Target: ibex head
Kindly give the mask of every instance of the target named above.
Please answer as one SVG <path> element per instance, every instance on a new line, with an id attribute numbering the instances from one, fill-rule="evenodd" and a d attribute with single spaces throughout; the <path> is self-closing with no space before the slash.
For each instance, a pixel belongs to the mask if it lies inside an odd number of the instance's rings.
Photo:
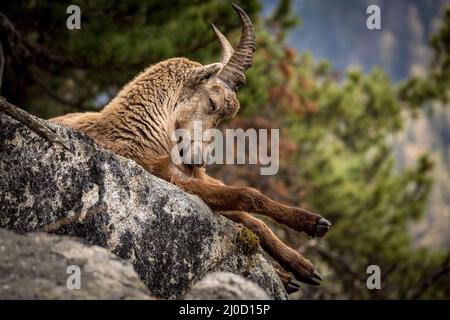
<path id="1" fill-rule="evenodd" d="M 191 136 L 193 136 L 194 126 L 194 121 L 201 121 L 204 130 L 216 127 L 221 120 L 234 117 L 239 109 L 240 105 L 236 95 L 237 90 L 239 86 L 245 84 L 246 80 L 244 73 L 252 64 L 252 56 L 255 49 L 255 32 L 251 21 L 247 14 L 239 7 L 233 3 L 233 7 L 239 15 L 242 26 L 242 34 L 238 45 L 235 51 L 227 39 L 212 23 L 211 26 L 217 37 L 221 46 L 221 62 L 208 65 L 192 69 L 188 78 L 187 84 L 180 95 L 175 110 L 177 114 L 177 129 L 185 129 L 191 132 Z"/>

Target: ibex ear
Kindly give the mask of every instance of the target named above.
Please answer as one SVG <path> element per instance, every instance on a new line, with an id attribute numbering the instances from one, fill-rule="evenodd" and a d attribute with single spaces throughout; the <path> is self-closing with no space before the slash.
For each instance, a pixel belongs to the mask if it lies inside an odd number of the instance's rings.
<path id="1" fill-rule="evenodd" d="M 189 80 L 189 84 L 193 86 L 196 86 L 201 85 L 205 83 L 219 74 L 223 67 L 224 66 L 220 63 L 212 63 L 214 64 L 209 64 L 202 67 L 196 68 L 194 68 L 191 72 L 191 76 Z"/>

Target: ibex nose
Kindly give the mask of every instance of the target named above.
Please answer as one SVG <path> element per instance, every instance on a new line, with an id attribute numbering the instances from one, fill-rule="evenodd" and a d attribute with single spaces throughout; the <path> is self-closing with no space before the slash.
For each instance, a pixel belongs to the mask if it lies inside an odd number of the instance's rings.
<path id="1" fill-rule="evenodd" d="M 191 145 L 192 157 L 194 166 L 199 167 L 204 167 L 206 163 L 205 163 L 203 155 L 203 149 L 201 143 L 193 143 L 195 144 Z"/>
<path id="2" fill-rule="evenodd" d="M 196 154 L 195 152 L 194 159 L 194 164 L 195 166 L 200 168 L 205 167 L 206 164 L 212 164 L 214 159 L 213 158 L 211 151 L 212 150 L 208 147 L 205 147 L 201 150 L 204 152 L 199 152 L 199 150 L 198 149 Z"/>

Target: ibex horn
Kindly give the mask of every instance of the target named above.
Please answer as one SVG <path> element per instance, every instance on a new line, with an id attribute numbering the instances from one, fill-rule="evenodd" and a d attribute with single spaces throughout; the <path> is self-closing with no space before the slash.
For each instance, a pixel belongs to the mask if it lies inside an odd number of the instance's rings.
<path id="1" fill-rule="evenodd" d="M 219 76 L 230 88 L 234 90 L 241 84 L 245 84 L 246 80 L 244 73 L 246 70 L 252 66 L 252 55 L 256 48 L 255 34 L 253 26 L 251 21 L 247 14 L 238 6 L 235 4 L 231 4 L 240 17 L 242 28 L 242 34 L 238 45 L 234 53 L 230 44 L 226 38 L 213 24 L 212 27 L 217 36 L 218 37 L 222 47 L 222 63 L 226 62 Z"/>

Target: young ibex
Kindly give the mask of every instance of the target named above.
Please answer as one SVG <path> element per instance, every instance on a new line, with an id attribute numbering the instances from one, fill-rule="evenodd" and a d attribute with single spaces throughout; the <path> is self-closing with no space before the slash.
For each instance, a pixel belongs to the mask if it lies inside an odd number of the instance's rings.
<path id="1" fill-rule="evenodd" d="M 245 84 L 245 72 L 252 64 L 252 55 L 255 50 L 255 33 L 250 19 L 242 9 L 233 5 L 240 18 L 242 26 L 242 36 L 235 51 L 226 38 L 215 26 L 211 25 L 222 47 L 221 62 L 204 66 L 184 58 L 174 58 L 159 63 L 148 68 L 127 84 L 109 104 L 100 112 L 74 113 L 52 119 L 51 121 L 83 131 L 101 145 L 120 155 L 133 159 L 144 167 L 149 172 L 178 186 L 182 189 L 201 198 L 215 211 L 236 222 L 244 225 L 258 235 L 262 246 L 285 270 L 292 272 L 297 279 L 306 283 L 318 285 L 321 279 L 319 274 L 311 263 L 296 251 L 287 246 L 261 221 L 246 212 L 263 214 L 297 231 L 302 231 L 311 236 L 323 236 L 328 230 L 331 224 L 321 216 L 296 207 L 290 207 L 274 201 L 252 188 L 227 186 L 206 174 L 202 165 L 174 164 L 171 160 L 171 151 L 176 143 L 171 140 L 172 131 L 181 128 L 193 131 L 193 121 L 201 121 L 204 129 L 215 128 L 222 119 L 233 118 L 239 109 L 239 104 L 236 94 L 238 86 Z M 281 272 L 280 277 L 292 287 L 298 286 Z"/>

